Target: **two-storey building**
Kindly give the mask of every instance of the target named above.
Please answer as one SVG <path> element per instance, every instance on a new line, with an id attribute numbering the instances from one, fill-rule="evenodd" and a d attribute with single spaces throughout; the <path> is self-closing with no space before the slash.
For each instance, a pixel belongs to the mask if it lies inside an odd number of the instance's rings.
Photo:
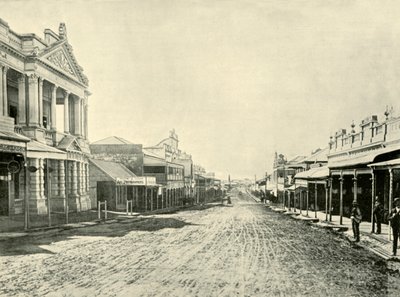
<path id="1" fill-rule="evenodd" d="M 351 126 L 351 130 L 348 134 L 345 129 L 341 129 L 332 136 L 329 143 L 328 165 L 332 179 L 333 203 L 333 209 L 335 213 L 349 217 L 352 201 L 358 201 L 365 220 L 371 220 L 371 213 L 375 200 L 379 200 L 384 206 L 386 213 L 390 211 L 394 197 L 400 197 L 400 117 L 392 117 L 388 111 L 385 111 L 385 119 L 381 122 L 378 121 L 378 117 L 374 115 L 366 118 L 360 123 L 358 132 L 356 131 L 354 122 Z"/>
<path id="2" fill-rule="evenodd" d="M 45 29 L 43 38 L 31 33 L 25 34 L 15 33 L 6 22 L 0 19 L 0 108 L 1 152 L 2 164 L 1 175 L 4 182 L 0 185 L 2 212 L 12 214 L 22 213 L 24 204 L 28 206 L 31 214 L 47 214 L 49 201 L 54 211 L 63 211 L 67 209 L 80 211 L 90 208 L 88 192 L 88 157 L 89 153 L 88 138 L 88 98 L 90 94 L 88 87 L 88 81 L 77 61 L 69 42 L 65 24 L 61 23 L 57 34 L 49 29 Z M 26 170 L 21 170 L 25 166 Z"/>

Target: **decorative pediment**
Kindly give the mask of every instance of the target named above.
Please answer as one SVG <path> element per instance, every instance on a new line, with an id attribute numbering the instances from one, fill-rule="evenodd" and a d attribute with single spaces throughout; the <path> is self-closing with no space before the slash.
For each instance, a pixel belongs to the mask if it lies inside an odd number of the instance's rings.
<path id="1" fill-rule="evenodd" d="M 78 142 L 74 136 L 70 136 L 68 135 L 63 138 L 58 145 L 58 148 L 65 151 L 70 152 L 79 152 L 83 153 L 83 151 Z"/>
<path id="2" fill-rule="evenodd" d="M 67 150 L 81 151 L 80 152 L 82 151 L 80 147 L 76 141 L 73 141 Z"/>
<path id="3" fill-rule="evenodd" d="M 73 70 L 73 68 L 69 61 L 67 57 L 61 48 L 54 53 L 48 56 L 47 59 L 48 60 L 56 66 L 60 68 L 65 71 L 74 76 L 76 76 L 76 75 Z"/>
<path id="4" fill-rule="evenodd" d="M 88 85 L 88 81 L 87 77 L 83 73 L 83 69 L 77 62 L 75 57 L 73 53 L 73 49 L 66 39 L 62 39 L 44 50 L 38 54 L 39 59 L 44 63 L 65 74 L 70 77 L 74 78 L 85 85 Z"/>

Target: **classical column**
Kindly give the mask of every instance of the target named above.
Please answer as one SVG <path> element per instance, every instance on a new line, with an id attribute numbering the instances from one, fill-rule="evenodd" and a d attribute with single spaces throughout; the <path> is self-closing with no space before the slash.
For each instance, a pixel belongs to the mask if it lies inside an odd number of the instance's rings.
<path id="1" fill-rule="evenodd" d="M 84 172 L 85 172 L 84 168 L 85 166 L 84 162 L 80 162 L 80 186 L 81 190 L 80 188 L 81 195 L 84 195 L 85 191 L 85 176 Z"/>
<path id="2" fill-rule="evenodd" d="M 89 192 L 90 178 L 89 168 L 89 164 L 87 162 L 86 165 L 86 192 Z"/>
<path id="3" fill-rule="evenodd" d="M 85 112 L 84 114 L 85 106 L 85 99 L 83 98 L 81 98 L 80 111 L 80 133 L 83 137 L 85 134 L 85 127 L 84 122 Z"/>
<path id="4" fill-rule="evenodd" d="M 51 107 L 51 117 L 50 115 L 51 121 L 51 129 L 55 131 L 57 130 L 56 124 L 57 126 L 56 113 L 56 103 L 57 91 L 58 87 L 57 85 L 53 85 L 52 90 Z"/>
<path id="5" fill-rule="evenodd" d="M 77 196 L 78 194 L 77 189 L 78 191 L 78 178 L 77 163 L 76 161 L 72 161 L 72 185 L 71 192 L 72 196 Z"/>
<path id="6" fill-rule="evenodd" d="M 86 193 L 86 163 L 82 162 L 82 177 L 81 175 L 82 183 L 82 193 Z"/>
<path id="7" fill-rule="evenodd" d="M 82 163 L 78 161 L 76 162 L 77 170 L 77 193 L 80 197 L 82 194 L 82 182 L 81 177 L 82 177 L 81 173 L 82 169 Z"/>
<path id="8" fill-rule="evenodd" d="M 46 200 L 41 195 L 42 180 L 41 179 L 41 170 L 43 173 L 40 163 L 41 163 L 39 159 L 30 159 L 29 162 L 30 166 L 32 166 L 37 169 L 35 172 L 29 172 L 29 185 L 30 189 L 29 198 L 30 202 L 29 203 L 29 209 L 31 213 L 36 214 L 46 214 L 47 212 Z"/>
<path id="9" fill-rule="evenodd" d="M 70 132 L 69 119 L 69 94 L 70 94 L 67 90 L 64 94 L 64 131 L 65 133 L 69 133 Z"/>
<path id="10" fill-rule="evenodd" d="M 78 97 L 75 101 L 74 104 L 75 104 L 74 113 L 74 134 L 80 136 L 81 134 L 81 101 L 82 99 Z"/>
<path id="11" fill-rule="evenodd" d="M 343 223 L 343 182 L 344 176 L 343 178 L 342 172 L 339 179 L 340 183 L 340 204 L 339 208 L 340 214 L 340 225 L 344 224 Z"/>
<path id="12" fill-rule="evenodd" d="M 38 108 L 39 112 L 38 114 L 39 122 L 39 126 L 42 127 L 43 127 L 43 80 L 40 76 L 39 78 L 38 87 Z"/>
<path id="13" fill-rule="evenodd" d="M 29 162 L 30 166 L 31 166 L 37 169 L 35 172 L 29 172 L 30 197 L 32 199 L 37 199 L 35 200 L 41 199 L 40 194 L 40 185 L 39 166 L 40 168 L 39 159 L 34 158 L 36 159 L 30 159 Z"/>
<path id="14" fill-rule="evenodd" d="M 25 74 L 21 74 L 21 75 L 18 79 L 18 124 L 20 125 L 24 125 L 24 127 L 27 123 L 26 112 L 26 105 L 25 86 Z"/>
<path id="15" fill-rule="evenodd" d="M 86 101 L 84 113 L 85 113 L 84 120 L 84 127 L 85 135 L 85 139 L 88 139 L 88 109 L 87 98 Z"/>
<path id="16" fill-rule="evenodd" d="M 7 88 L 7 73 L 10 67 L 4 66 L 2 75 L 3 87 L 3 114 L 4 116 L 8 116 L 8 105 Z"/>
<path id="17" fill-rule="evenodd" d="M 52 191 L 52 196 L 55 197 L 59 196 L 59 167 L 58 160 L 52 160 L 48 159 L 50 165 L 51 165 L 50 167 L 52 171 L 51 175 L 52 177 L 51 189 Z"/>
<path id="18" fill-rule="evenodd" d="M 40 158 L 39 161 L 39 165 L 38 169 L 39 177 L 40 193 L 40 197 L 43 199 L 45 199 L 44 182 L 44 159 Z"/>
<path id="19" fill-rule="evenodd" d="M 39 125 L 38 120 L 38 111 L 39 113 L 38 106 L 38 76 L 34 73 L 28 76 L 28 85 L 29 105 L 29 126 L 34 126 L 34 127 Z"/>
<path id="20" fill-rule="evenodd" d="M 65 169 L 66 171 L 64 164 L 65 161 L 63 160 L 57 160 L 58 164 L 59 182 L 59 196 L 65 198 L 66 194 L 65 179 Z"/>

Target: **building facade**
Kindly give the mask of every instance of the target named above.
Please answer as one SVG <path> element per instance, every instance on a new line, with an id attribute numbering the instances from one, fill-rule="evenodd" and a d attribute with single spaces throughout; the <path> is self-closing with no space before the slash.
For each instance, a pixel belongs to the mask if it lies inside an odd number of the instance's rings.
<path id="1" fill-rule="evenodd" d="M 0 19 L 0 129 L 3 134 L 10 134 L 9 140 L 2 138 L 1 158 L 7 164 L 15 160 L 19 165 L 14 164 L 13 170 L 2 170 L 2 180 L 7 182 L 0 186 L 2 199 L 8 199 L 7 214 L 17 214 L 23 212 L 23 205 L 29 205 L 29 212 L 35 214 L 46 214 L 50 202 L 54 211 L 63 211 L 67 209 L 78 211 L 90 209 L 88 178 L 89 174 L 88 158 L 89 154 L 87 118 L 88 120 L 88 81 L 74 55 L 72 47 L 69 43 L 65 24 L 61 23 L 57 34 L 46 28 L 43 39 L 34 34 L 20 34 L 13 31 L 6 22 Z"/>
<path id="2" fill-rule="evenodd" d="M 105 139 L 94 142 L 90 145 L 91 153 L 93 158 L 109 161 L 119 162 L 123 164 L 130 170 L 138 176 L 149 177 L 155 177 L 157 185 L 160 185 L 157 195 L 159 196 L 160 204 L 160 208 L 164 208 L 181 205 L 183 201 L 185 191 L 184 184 L 184 166 L 175 162 L 169 161 L 171 158 L 166 159 L 164 152 L 164 148 L 150 150 L 144 149 L 142 145 L 138 144 L 134 144 L 126 140 L 119 137 L 112 136 Z"/>

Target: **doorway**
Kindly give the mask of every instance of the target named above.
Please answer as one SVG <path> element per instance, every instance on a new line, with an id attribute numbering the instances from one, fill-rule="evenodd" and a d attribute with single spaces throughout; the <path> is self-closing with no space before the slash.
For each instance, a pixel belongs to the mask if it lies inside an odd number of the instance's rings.
<path id="1" fill-rule="evenodd" d="M 9 196 L 8 181 L 2 180 L 0 180 L 0 216 L 8 216 L 9 214 Z"/>

